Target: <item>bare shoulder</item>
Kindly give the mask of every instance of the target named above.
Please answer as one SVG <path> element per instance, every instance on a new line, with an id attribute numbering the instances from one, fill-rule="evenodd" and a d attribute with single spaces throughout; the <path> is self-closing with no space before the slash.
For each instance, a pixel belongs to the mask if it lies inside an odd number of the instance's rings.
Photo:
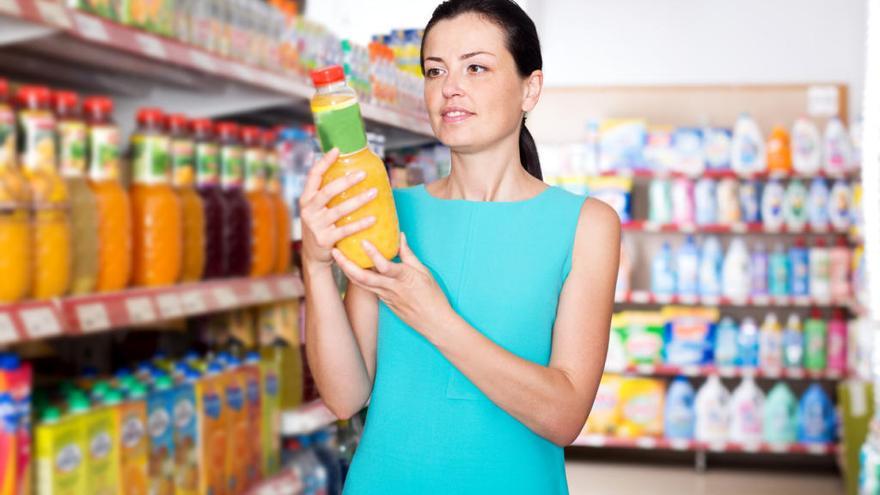
<path id="1" fill-rule="evenodd" d="M 593 198 L 589 198 L 584 201 L 581 209 L 578 222 L 577 233 L 578 237 L 586 236 L 590 238 L 603 237 L 607 237 L 619 239 L 621 227 L 620 219 L 616 211 L 603 201 Z"/>

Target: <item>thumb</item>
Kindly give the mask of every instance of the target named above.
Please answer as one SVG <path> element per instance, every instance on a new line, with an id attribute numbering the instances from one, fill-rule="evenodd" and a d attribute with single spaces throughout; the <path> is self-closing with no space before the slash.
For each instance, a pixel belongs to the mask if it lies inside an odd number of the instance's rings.
<path id="1" fill-rule="evenodd" d="M 402 262 L 408 265 L 414 266 L 420 268 L 425 268 L 420 261 L 412 251 L 409 246 L 405 234 L 401 231 L 400 248 L 400 257 Z"/>

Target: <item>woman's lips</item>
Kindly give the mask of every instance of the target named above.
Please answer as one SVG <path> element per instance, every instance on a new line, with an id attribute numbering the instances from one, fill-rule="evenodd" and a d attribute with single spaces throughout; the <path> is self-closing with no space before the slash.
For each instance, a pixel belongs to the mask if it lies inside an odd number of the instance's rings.
<path id="1" fill-rule="evenodd" d="M 454 108 L 456 109 L 447 109 L 441 112 L 441 116 L 444 123 L 458 123 L 468 119 L 474 115 L 473 113 L 463 109 Z"/>

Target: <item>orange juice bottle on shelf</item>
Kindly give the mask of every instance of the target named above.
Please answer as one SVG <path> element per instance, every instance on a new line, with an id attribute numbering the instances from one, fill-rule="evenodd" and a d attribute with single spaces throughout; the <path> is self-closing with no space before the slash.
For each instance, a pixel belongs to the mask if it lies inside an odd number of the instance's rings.
<path id="1" fill-rule="evenodd" d="M 88 126 L 89 183 L 96 197 L 98 222 L 98 271 L 96 291 L 113 291 L 122 289 L 127 286 L 131 275 L 132 255 L 132 222 L 129 196 L 121 181 L 121 140 L 119 128 L 112 119 L 113 103 L 111 99 L 101 96 L 96 96 L 85 99 L 84 108 Z"/>
<path id="2" fill-rule="evenodd" d="M 181 280 L 185 282 L 196 281 L 202 279 L 205 262 L 205 214 L 202 200 L 195 188 L 195 146 L 194 141 L 189 131 L 189 122 L 184 115 L 176 114 L 168 117 L 167 125 L 171 138 L 171 161 L 173 181 L 174 186 L 180 198 L 183 214 L 183 260 Z"/>
<path id="3" fill-rule="evenodd" d="M 397 255 L 399 246 L 399 225 L 390 184 L 383 161 L 368 148 L 364 127 L 356 93 L 346 85 L 343 69 L 339 65 L 312 72 L 312 79 L 317 91 L 311 101 L 311 108 L 323 151 L 328 153 L 333 147 L 340 150 L 340 157 L 324 174 L 322 186 L 346 175 L 360 171 L 366 172 L 366 179 L 335 197 L 328 203 L 328 207 L 333 207 L 372 188 L 377 190 L 377 197 L 364 206 L 339 220 L 336 225 L 342 226 L 372 215 L 377 221 L 369 228 L 342 240 L 336 245 L 346 256 L 363 268 L 372 267 L 373 263 L 361 246 L 362 240 L 369 240 L 385 258 L 390 259 Z"/>
<path id="4" fill-rule="evenodd" d="M 276 232 L 276 224 L 272 200 L 266 189 L 265 170 L 265 152 L 262 142 L 262 130 L 257 127 L 243 127 L 242 132 L 244 148 L 244 182 L 246 194 L 251 210 L 251 276 L 259 277 L 269 275 L 275 268 L 275 253 L 277 245 Z"/>
<path id="5" fill-rule="evenodd" d="M 30 194 L 28 184 L 17 165 L 16 146 L 16 122 L 15 113 L 9 102 L 7 82 L 0 77 L 0 247 L 0 271 L 3 275 L 0 279 L 0 303 L 14 302 L 28 295 L 31 289 L 32 243 L 32 229 L 30 219 Z"/>
<path id="6" fill-rule="evenodd" d="M 291 220 L 289 208 L 283 198 L 280 177 L 280 166 L 276 147 L 277 141 L 276 132 L 266 131 L 263 135 L 263 144 L 265 152 L 266 187 L 272 202 L 276 228 L 276 253 L 274 273 L 286 273 L 290 267 L 292 250 L 290 230 Z"/>
<path id="7" fill-rule="evenodd" d="M 67 188 L 57 169 L 56 120 L 50 108 L 50 92 L 48 88 L 39 86 L 25 86 L 20 88 L 18 94 L 19 110 L 18 114 L 20 162 L 31 187 L 34 228 L 33 277 L 32 296 L 39 299 L 60 296 L 67 292 L 70 284 L 71 258 L 71 230 L 69 214 L 69 200 Z"/>
<path id="8" fill-rule="evenodd" d="M 59 167 L 67 187 L 70 200 L 70 216 L 73 243 L 70 291 L 74 294 L 92 293 L 96 284 L 98 265 L 98 216 L 95 196 L 88 184 L 86 175 L 87 155 L 87 128 L 79 110 L 79 97 L 76 93 L 68 91 L 58 91 L 53 94 L 53 104 L 58 125 Z"/>
<path id="9" fill-rule="evenodd" d="M 225 199 L 220 188 L 219 171 L 219 150 L 214 137 L 214 123 L 208 119 L 193 120 L 192 126 L 195 139 L 196 169 L 196 179 L 197 189 L 203 204 L 205 223 L 205 259 L 203 276 L 207 279 L 221 277 L 225 275 L 224 252 L 224 223 Z"/>
<path id="10" fill-rule="evenodd" d="M 164 116 L 160 110 L 153 108 L 143 108 L 137 113 L 138 129 L 132 137 L 132 178 L 131 195 L 133 230 L 133 265 L 131 281 L 134 286 L 160 286 L 172 284 L 178 281 L 181 273 L 183 244 L 183 215 L 179 197 L 171 186 L 170 167 L 170 139 L 164 128 Z"/>
<path id="11" fill-rule="evenodd" d="M 251 228 L 252 216 L 249 203 L 242 188 L 243 151 L 240 142 L 240 132 L 237 124 L 230 122 L 219 122 L 216 131 L 220 146 L 220 177 L 224 200 L 224 259 L 226 276 L 249 276 L 251 269 Z"/>

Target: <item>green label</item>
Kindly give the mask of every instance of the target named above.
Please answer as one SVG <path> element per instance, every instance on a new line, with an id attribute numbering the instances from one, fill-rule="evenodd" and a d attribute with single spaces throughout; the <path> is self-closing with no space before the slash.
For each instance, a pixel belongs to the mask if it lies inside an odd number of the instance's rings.
<path id="1" fill-rule="evenodd" d="M 16 162 L 15 154 L 16 150 L 16 140 L 15 117 L 14 113 L 10 107 L 0 103 L 0 168 L 13 166 Z"/>
<path id="2" fill-rule="evenodd" d="M 242 181 L 242 171 L 243 163 L 242 148 L 237 145 L 222 145 L 220 155 L 220 171 L 221 185 L 225 187 L 234 186 L 240 186 Z"/>
<path id="3" fill-rule="evenodd" d="M 56 131 L 56 123 L 52 113 L 45 110 L 25 110 L 20 112 L 19 117 L 20 136 L 21 164 L 24 168 L 31 170 L 44 170 L 55 171 L 57 156 L 55 135 Z"/>
<path id="4" fill-rule="evenodd" d="M 92 126 L 89 131 L 89 145 L 90 153 L 89 174 L 92 179 L 97 181 L 112 180 L 118 180 L 120 172 L 120 134 L 118 128 L 114 126 Z"/>
<path id="5" fill-rule="evenodd" d="M 169 182 L 170 146 L 170 140 L 167 136 L 157 135 L 138 135 L 132 137 L 132 146 L 133 178 L 134 182 L 144 184 L 154 184 L 165 183 Z"/>
<path id="6" fill-rule="evenodd" d="M 219 159 L 217 146 L 213 143 L 198 143 L 196 146 L 196 179 L 198 184 L 203 185 L 207 185 L 216 184 L 218 180 L 218 163 Z"/>
<path id="7" fill-rule="evenodd" d="M 171 145 L 171 158 L 174 184 L 180 186 L 191 185 L 195 180 L 195 157 L 194 142 L 190 139 L 174 139 Z"/>
<path id="8" fill-rule="evenodd" d="M 342 106 L 331 107 L 325 111 L 315 112 L 314 117 L 323 151 L 328 152 L 334 147 L 339 149 L 342 154 L 349 154 L 360 150 L 367 146 L 364 125 L 359 106 L 353 98 L 352 103 Z"/>
<path id="9" fill-rule="evenodd" d="M 81 177 L 85 174 L 86 164 L 86 151 L 87 129 L 84 123 L 79 121 L 61 121 L 58 126 L 60 151 L 60 169 L 63 176 L 68 177 Z"/>
<path id="10" fill-rule="evenodd" d="M 245 187 L 248 189 L 259 189 L 263 186 L 265 174 L 265 154 L 263 148 L 246 148 L 244 158 L 244 165 Z"/>

